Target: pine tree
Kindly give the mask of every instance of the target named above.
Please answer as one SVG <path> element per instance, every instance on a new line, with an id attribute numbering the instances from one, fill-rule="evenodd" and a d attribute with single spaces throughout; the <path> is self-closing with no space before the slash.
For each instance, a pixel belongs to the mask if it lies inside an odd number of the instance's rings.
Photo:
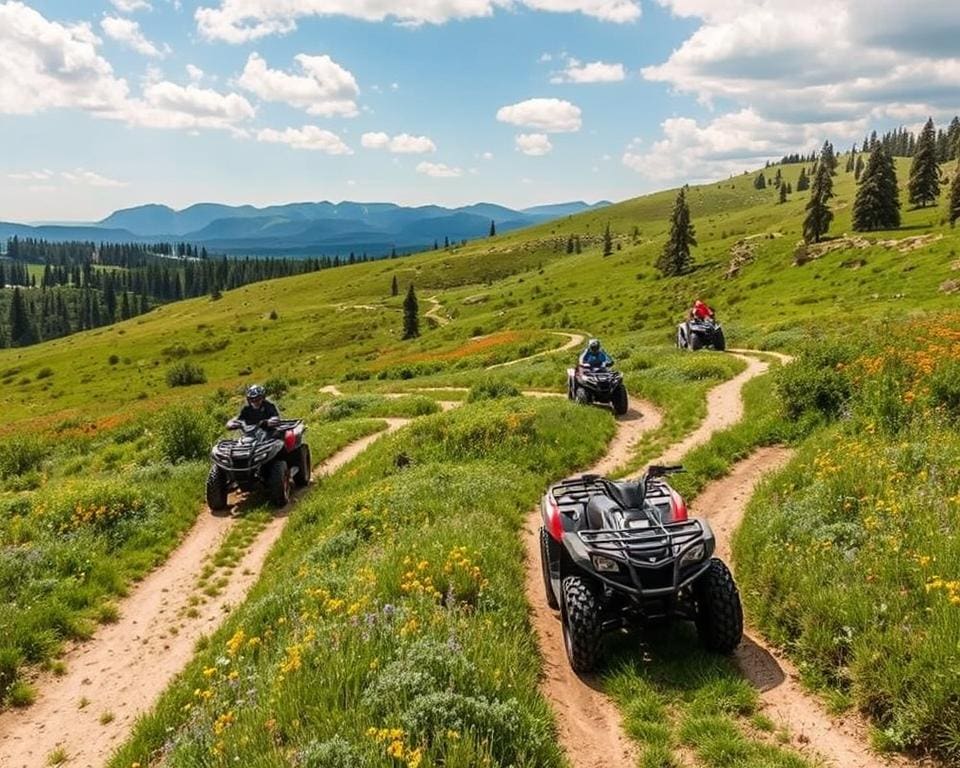
<path id="1" fill-rule="evenodd" d="M 787 201 L 787 184 L 781 183 L 779 187 L 779 201 L 781 205 Z"/>
<path id="2" fill-rule="evenodd" d="M 809 188 L 810 184 L 808 175 L 807 175 L 805 167 L 801 167 L 800 173 L 798 179 L 796 189 L 798 192 L 805 191 Z"/>
<path id="3" fill-rule="evenodd" d="M 489 232 L 489 237 L 493 237 L 496 236 L 496 230 L 495 221 L 491 220 Z"/>
<path id="4" fill-rule="evenodd" d="M 391 288 L 391 295 L 395 297 L 398 295 L 399 291 L 397 276 L 395 274 L 392 279 Z"/>
<path id="5" fill-rule="evenodd" d="M 948 159 L 952 160 L 960 158 L 960 117 L 954 116 L 948 129 L 947 136 L 949 156 Z"/>
<path id="6" fill-rule="evenodd" d="M 829 141 L 825 141 L 819 159 L 821 164 L 826 164 L 830 171 L 831 176 L 835 175 L 839 160 L 834 151 L 833 145 Z"/>
<path id="7" fill-rule="evenodd" d="M 862 154 L 857 156 L 854 172 L 855 181 L 859 181 L 865 167 Z"/>
<path id="8" fill-rule="evenodd" d="M 14 287 L 9 313 L 9 337 L 12 346 L 26 346 L 36 341 L 34 330 L 23 295 L 19 288 Z"/>
<path id="9" fill-rule="evenodd" d="M 657 268 L 666 276 L 673 276 L 682 274 L 690 269 L 693 263 L 690 247 L 697 245 L 694 227 L 690 220 L 690 213 L 685 197 L 684 189 L 680 188 L 671 217 L 671 224 L 670 235 L 656 264 Z"/>
<path id="10" fill-rule="evenodd" d="M 575 253 L 579 255 L 582 253 L 582 248 L 580 238 L 578 234 L 574 238 L 574 245 Z"/>
<path id="11" fill-rule="evenodd" d="M 766 188 L 766 178 L 764 173 L 760 172 L 754 180 L 754 188 L 758 190 L 762 190 Z"/>
<path id="12" fill-rule="evenodd" d="M 613 254 L 613 242 L 609 223 L 607 223 L 603 240 L 603 256 L 607 257 Z"/>
<path id="13" fill-rule="evenodd" d="M 929 203 L 935 203 L 940 193 L 940 180 L 937 156 L 936 137 L 932 117 L 925 125 L 917 141 L 916 151 L 913 158 L 908 185 L 909 203 L 924 208 Z"/>
<path id="14" fill-rule="evenodd" d="M 566 253 L 571 255 L 574 251 L 574 240 L 572 234 L 568 238 L 566 245 Z"/>
<path id="15" fill-rule="evenodd" d="M 853 231 L 870 231 L 895 229 L 900 226 L 900 210 L 899 193 L 893 159 L 881 146 L 871 155 L 861 178 L 857 191 L 852 214 Z"/>
<path id="16" fill-rule="evenodd" d="M 806 207 L 807 213 L 803 226 L 803 235 L 806 242 L 819 242 L 822 237 L 828 230 L 833 217 L 833 214 L 828 205 L 829 199 L 833 197 L 832 186 L 831 167 L 829 162 L 821 161 L 818 166 L 812 185 L 810 199 Z"/>
<path id="17" fill-rule="evenodd" d="M 948 217 L 952 228 L 960 215 L 960 160 L 959 160 L 956 168 L 950 192 Z"/>
<path id="18" fill-rule="evenodd" d="M 403 339 L 411 339 L 419 336 L 419 311 L 418 302 L 413 284 L 411 284 L 403 304 Z"/>

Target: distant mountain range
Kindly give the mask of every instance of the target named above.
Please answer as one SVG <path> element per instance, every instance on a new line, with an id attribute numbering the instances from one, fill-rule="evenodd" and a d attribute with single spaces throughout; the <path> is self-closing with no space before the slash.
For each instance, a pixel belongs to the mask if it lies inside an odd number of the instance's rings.
<path id="1" fill-rule="evenodd" d="M 500 233 L 610 205 L 606 200 L 591 205 L 580 201 L 517 210 L 485 202 L 457 208 L 434 206 L 405 207 L 389 203 L 321 202 L 260 207 L 200 203 L 178 211 L 164 205 L 152 204 L 119 210 L 96 223 L 26 225 L 0 222 L 0 239 L 5 240 L 15 235 L 56 241 L 79 240 L 114 243 L 137 242 L 184 241 L 205 246 L 209 251 L 245 255 L 341 255 L 350 252 L 384 255 L 394 248 L 405 252 L 431 247 L 435 241 L 473 239 L 488 236 L 492 220 Z"/>

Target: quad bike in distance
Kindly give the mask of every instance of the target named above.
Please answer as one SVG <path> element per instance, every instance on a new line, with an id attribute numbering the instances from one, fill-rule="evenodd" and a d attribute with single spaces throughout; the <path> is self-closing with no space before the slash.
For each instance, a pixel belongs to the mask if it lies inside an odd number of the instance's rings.
<path id="1" fill-rule="evenodd" d="M 582 404 L 598 403 L 611 405 L 616 415 L 621 416 L 626 414 L 629 408 L 628 395 L 621 372 L 611 370 L 609 363 L 600 368 L 581 364 L 568 370 L 567 385 L 569 399 Z"/>
<path id="2" fill-rule="evenodd" d="M 229 421 L 226 428 L 241 431 L 238 438 L 219 441 L 211 451 L 212 464 L 206 483 L 206 500 L 211 511 L 219 511 L 228 508 L 228 493 L 233 490 L 250 491 L 265 487 L 272 503 L 279 508 L 285 506 L 290 498 L 291 486 L 304 487 L 309 483 L 311 475 L 311 455 L 309 445 L 303 440 L 306 429 L 303 420 L 284 420 L 273 418 L 259 424 L 247 424 L 236 419 Z"/>
<path id="3" fill-rule="evenodd" d="M 677 331 L 677 348 L 682 349 L 698 350 L 703 348 L 710 347 L 717 351 L 724 351 L 726 347 L 724 333 L 721 325 L 713 316 L 699 319 L 690 320 L 679 325 Z"/>
<path id="4" fill-rule="evenodd" d="M 540 553 L 545 594 L 549 606 L 560 611 L 566 655 L 575 672 L 586 673 L 595 670 L 602 660 L 602 636 L 612 630 L 669 621 L 693 621 L 701 644 L 710 651 L 728 655 L 741 643 L 743 618 L 739 594 L 730 571 L 720 559 L 714 557 L 715 537 L 706 519 L 689 518 L 684 500 L 664 479 L 682 467 L 650 466 L 639 481 L 616 482 L 596 475 L 586 475 L 565 480 L 551 487 L 541 501 Z"/>

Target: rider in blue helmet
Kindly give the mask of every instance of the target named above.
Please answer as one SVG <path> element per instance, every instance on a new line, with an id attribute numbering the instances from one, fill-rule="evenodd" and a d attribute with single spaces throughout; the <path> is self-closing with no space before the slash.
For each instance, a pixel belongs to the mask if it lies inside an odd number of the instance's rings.
<path id="1" fill-rule="evenodd" d="M 581 366 L 592 368 L 602 368 L 613 363 L 612 359 L 602 348 L 600 341 L 595 338 L 589 340 L 587 347 L 581 355 L 579 362 Z"/>
<path id="2" fill-rule="evenodd" d="M 242 409 L 237 419 L 245 424 L 265 426 L 266 422 L 272 418 L 279 418 L 280 414 L 275 404 L 266 399 L 266 390 L 262 385 L 254 384 L 247 389 L 246 396 L 247 403 Z"/>

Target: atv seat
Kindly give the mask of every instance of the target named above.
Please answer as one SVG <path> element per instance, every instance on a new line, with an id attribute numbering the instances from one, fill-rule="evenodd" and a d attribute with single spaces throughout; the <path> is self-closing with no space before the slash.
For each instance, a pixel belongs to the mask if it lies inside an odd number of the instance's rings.
<path id="1" fill-rule="evenodd" d="M 626 481 L 618 482 L 608 481 L 606 484 L 608 493 L 611 498 L 618 503 L 621 508 L 638 510 L 642 508 L 644 500 L 641 488 L 641 483 L 637 482 Z"/>

